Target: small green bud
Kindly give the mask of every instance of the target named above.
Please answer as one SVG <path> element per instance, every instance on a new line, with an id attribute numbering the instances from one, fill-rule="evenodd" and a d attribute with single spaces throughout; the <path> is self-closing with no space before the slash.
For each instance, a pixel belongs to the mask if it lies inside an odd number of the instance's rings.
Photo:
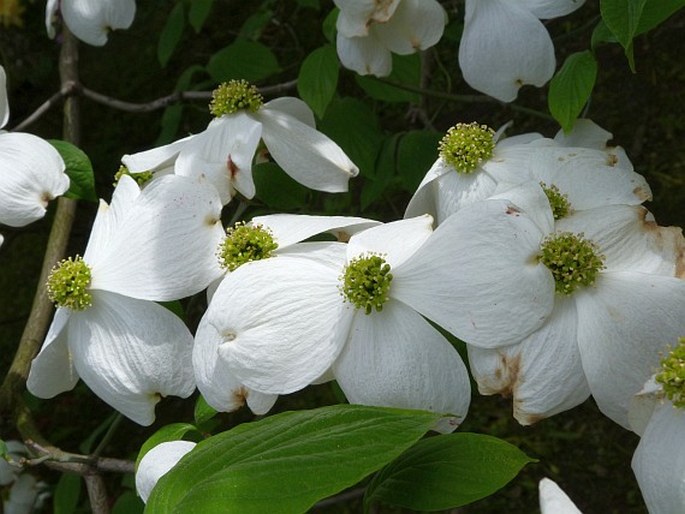
<path id="1" fill-rule="evenodd" d="M 380 312 L 389 298 L 389 289 L 393 276 L 390 272 L 391 267 L 380 255 L 369 254 L 369 255 L 355 258 L 348 263 L 340 279 L 342 283 L 340 287 L 341 293 L 345 298 L 357 308 L 363 308 L 367 315 L 371 313 L 373 309 Z"/>
<path id="2" fill-rule="evenodd" d="M 263 98 L 255 86 L 244 80 L 233 80 L 223 83 L 212 92 L 212 100 L 209 106 L 210 113 L 216 117 L 224 115 L 232 114 L 240 110 L 244 109 L 254 113 L 262 107 L 263 103 Z"/>
<path id="3" fill-rule="evenodd" d="M 484 161 L 492 157 L 495 146 L 494 131 L 485 125 L 480 125 L 475 122 L 468 124 L 460 123 L 450 128 L 440 142 L 438 148 L 440 155 L 444 161 L 454 168 L 457 172 L 466 174 L 471 173 Z"/>
<path id="4" fill-rule="evenodd" d="M 559 220 L 569 215 L 571 211 L 571 205 L 566 194 L 561 193 L 561 192 L 556 185 L 547 186 L 545 182 L 540 182 L 540 184 L 549 201 L 552 211 L 554 220 Z"/>
<path id="5" fill-rule="evenodd" d="M 116 187 L 120 179 L 123 175 L 127 175 L 134 179 L 136 183 L 140 186 L 142 186 L 148 182 L 153 178 L 153 172 L 147 171 L 132 173 L 125 165 L 121 165 L 119 169 L 114 176 L 114 181 L 113 186 Z"/>
<path id="6" fill-rule="evenodd" d="M 227 229 L 227 234 L 225 238 L 218 248 L 217 255 L 221 267 L 229 271 L 233 271 L 243 264 L 247 262 L 264 259 L 271 257 L 273 252 L 278 248 L 278 244 L 274 240 L 271 231 L 260 225 L 253 226 L 242 223 L 236 223 L 234 227 Z"/>
<path id="7" fill-rule="evenodd" d="M 661 384 L 665 395 L 672 403 L 676 407 L 681 409 L 685 408 L 685 337 L 681 337 L 677 347 L 670 352 L 668 356 L 661 360 L 661 365 L 662 371 L 655 376 L 655 382 Z"/>
<path id="8" fill-rule="evenodd" d="M 64 259 L 53 268 L 48 277 L 46 285 L 49 299 L 60 307 L 65 307 L 77 311 L 82 311 L 92 306 L 92 297 L 87 289 L 91 281 L 91 270 L 79 255 L 74 258 Z"/>
<path id="9" fill-rule="evenodd" d="M 604 256 L 598 253 L 598 249 L 594 242 L 585 239 L 582 234 L 575 234 L 568 232 L 550 234 L 542 243 L 538 261 L 545 265 L 551 272 L 555 281 L 555 289 L 557 293 L 568 295 L 572 294 L 578 287 L 593 285 L 599 272 L 604 268 Z"/>

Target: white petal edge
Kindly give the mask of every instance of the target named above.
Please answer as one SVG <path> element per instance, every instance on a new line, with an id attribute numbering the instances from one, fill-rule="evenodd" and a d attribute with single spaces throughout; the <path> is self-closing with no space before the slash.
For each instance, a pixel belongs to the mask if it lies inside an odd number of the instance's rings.
<path id="1" fill-rule="evenodd" d="M 114 2 L 103 0 L 62 0 L 60 4 L 61 13 L 64 21 L 74 35 L 79 39 L 91 45 L 102 46 L 107 42 L 109 31 L 116 29 L 126 29 L 131 25 L 135 16 L 136 7 L 135 0 L 118 0 Z"/>
<path id="2" fill-rule="evenodd" d="M 378 40 L 390 51 L 402 55 L 408 55 L 434 46 L 442 37 L 447 20 L 447 14 L 444 8 L 435 0 L 401 0 L 393 16 L 387 23 L 372 25 L 370 31 L 375 33 Z"/>
<path id="3" fill-rule="evenodd" d="M 548 478 L 543 478 L 539 483 L 539 498 L 541 514 L 583 514 L 575 505 L 568 496 L 555 482 Z"/>
<path id="4" fill-rule="evenodd" d="M 193 442 L 179 440 L 161 443 L 149 450 L 143 457 L 140 462 L 135 474 L 135 483 L 138 494 L 145 504 L 159 479 L 167 473 L 188 453 L 197 445 Z"/>
<path id="5" fill-rule="evenodd" d="M 8 121 L 9 117 L 9 106 L 7 94 L 6 78 L 6 74 L 3 67 L 0 65 L 0 129 L 6 125 Z"/>
<path id="6" fill-rule="evenodd" d="M 360 75 L 373 75 L 379 77 L 384 77 L 390 75 L 392 68 L 392 53 L 387 49 L 372 35 L 360 37 L 345 37 L 342 33 L 338 32 L 336 43 L 338 56 L 342 65 L 346 68 L 354 71 Z"/>

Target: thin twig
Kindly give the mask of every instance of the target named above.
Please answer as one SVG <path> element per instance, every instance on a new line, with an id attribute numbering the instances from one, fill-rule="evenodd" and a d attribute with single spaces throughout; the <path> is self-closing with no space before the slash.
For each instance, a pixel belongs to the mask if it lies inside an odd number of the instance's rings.
<path id="1" fill-rule="evenodd" d="M 109 514 L 110 510 L 106 488 L 102 476 L 98 474 L 90 474 L 88 475 L 84 475 L 84 479 L 88 493 L 92 514 Z"/>
<path id="2" fill-rule="evenodd" d="M 51 468 L 83 475 L 96 472 L 133 473 L 135 465 L 133 461 L 111 458 L 84 455 L 67 452 L 48 444 L 42 444 L 29 438 L 25 442 L 28 449 L 38 457 L 26 461 L 26 465 L 33 466 L 39 464 L 43 464 Z"/>
<path id="3" fill-rule="evenodd" d="M 9 131 L 21 131 L 38 120 L 49 110 L 60 102 L 67 96 L 73 94 L 76 90 L 75 84 L 72 83 L 67 85 L 66 87 L 62 87 L 59 91 L 53 94 L 49 99 L 44 102 L 32 113 L 20 123 L 14 127 Z"/>

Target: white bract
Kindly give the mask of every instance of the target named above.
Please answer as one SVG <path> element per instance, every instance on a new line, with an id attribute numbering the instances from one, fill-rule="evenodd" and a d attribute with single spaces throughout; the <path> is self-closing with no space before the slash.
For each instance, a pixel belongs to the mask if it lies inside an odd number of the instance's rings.
<path id="1" fill-rule="evenodd" d="M 610 205 L 580 210 L 555 220 L 543 188 L 533 183 L 503 195 L 515 202 L 493 199 L 468 206 L 449 218 L 436 230 L 453 230 L 463 238 L 458 252 L 428 245 L 425 250 L 434 252 L 436 260 L 446 263 L 431 270 L 431 289 L 450 309 L 434 320 L 468 343 L 471 369 L 482 394 L 502 393 L 514 398 L 514 416 L 525 425 L 580 404 L 591 392 L 603 413 L 627 427 L 627 407 L 630 397 L 639 390 L 656 363 L 655 356 L 665 343 L 685 330 L 685 320 L 680 314 L 685 306 L 685 281 L 676 277 L 684 272 L 682 257 L 685 246 L 680 229 L 658 227 L 644 207 L 633 205 Z M 465 277 L 459 290 L 472 304 L 466 307 L 442 285 L 451 272 Z"/>
<path id="2" fill-rule="evenodd" d="M 558 135 L 554 140 L 543 138 L 538 134 L 532 133 L 499 140 L 502 129 L 497 133 L 485 126 L 476 124 L 458 124 L 449 130 L 439 146 L 440 155 L 426 175 L 408 205 L 405 218 L 425 213 L 433 215 L 439 224 L 452 214 L 465 206 L 511 189 L 515 186 L 531 180 L 537 181 L 551 194 L 566 198 L 574 211 L 610 204 L 639 204 L 651 198 L 651 192 L 644 178 L 633 171 L 632 165 L 621 148 L 607 147 L 606 142 L 612 135 L 586 119 L 587 123 L 578 123 L 577 129 L 565 137 Z"/>
<path id="3" fill-rule="evenodd" d="M 335 142 L 315 129 L 314 115 L 307 105 L 299 99 L 286 97 L 264 103 L 256 88 L 243 81 L 231 81 L 216 89 L 210 109 L 214 117 L 205 131 L 166 146 L 122 157 L 122 162 L 133 173 L 148 171 L 167 170 L 172 166 L 176 174 L 195 177 L 205 176 L 218 190 L 224 205 L 238 192 L 248 199 L 255 195 L 255 186 L 251 172 L 253 158 L 261 140 L 274 161 L 295 180 L 312 189 L 329 192 L 347 192 L 349 178 L 357 175 L 358 169 Z"/>
<path id="4" fill-rule="evenodd" d="M 435 427 L 442 431 L 452 431 L 466 415 L 470 398 L 470 388 L 466 369 L 457 352 L 425 319 L 394 294 L 404 279 L 404 266 L 431 235 L 432 218 L 424 216 L 370 228 L 353 235 L 348 243 L 321 243 L 309 253 L 300 252 L 248 263 L 227 276 L 217 290 L 196 336 L 196 345 L 213 345 L 217 350 L 222 366 L 248 387 L 265 393 L 284 394 L 304 388 L 331 370 L 350 402 L 370 405 L 425 409 L 452 415 Z"/>
<path id="5" fill-rule="evenodd" d="M 135 16 L 136 8 L 135 0 L 48 0 L 46 7 L 46 28 L 50 39 L 55 37 L 55 25 L 59 14 L 67 27 L 77 38 L 91 45 L 102 46 L 107 42 L 109 33 L 112 30 L 129 28 Z"/>
<path id="6" fill-rule="evenodd" d="M 660 371 L 647 382 L 644 388 L 633 400 L 631 407 L 631 428 L 642 436 L 632 460 L 632 466 L 645 502 L 651 514 L 668 514 L 682 512 L 685 505 L 685 448 L 682 443 L 685 438 L 685 338 L 681 338 L 678 346 L 662 359 Z"/>
<path id="7" fill-rule="evenodd" d="M 221 268 L 227 273 L 231 273 L 245 263 L 282 256 L 303 254 L 313 258 L 328 258 L 326 243 L 301 243 L 306 239 L 324 232 L 331 232 L 340 240 L 347 240 L 352 234 L 379 223 L 362 218 L 335 216 L 317 216 L 276 214 L 254 218 L 248 224 L 239 224 L 228 230 L 227 236 L 220 245 L 217 254 Z M 270 410 L 277 398 L 277 394 L 267 394 L 256 391 L 246 386 L 232 374 L 223 361 L 219 346 L 220 341 L 212 337 L 204 337 L 199 334 L 212 334 L 206 315 L 201 321 L 193 354 L 193 364 L 198 388 L 210 406 L 220 411 L 229 412 L 237 409 L 246 403 L 255 414 L 263 415 Z M 212 293 L 219 284 L 218 280 L 210 289 Z"/>
<path id="8" fill-rule="evenodd" d="M 161 443 L 149 450 L 141 459 L 135 474 L 135 481 L 136 489 L 143 502 L 147 502 L 150 495 L 157 482 L 177 464 L 181 458 L 191 451 L 197 444 L 193 442 L 179 440 Z"/>
<path id="9" fill-rule="evenodd" d="M 65 165 L 56 149 L 51 145 L 37 136 L 24 133 L 11 133 L 0 131 L 0 223 L 14 227 L 22 227 L 43 217 L 49 201 L 62 194 L 69 188 L 69 177 L 64 173 Z M 4 127 L 9 117 L 9 109 L 6 86 L 6 77 L 4 69 L 0 66 L 0 128 Z"/>
<path id="10" fill-rule="evenodd" d="M 464 79 L 472 88 L 505 102 L 514 101 L 522 85 L 531 84 L 540 88 L 553 76 L 556 64 L 553 44 L 548 32 L 540 20 L 554 18 L 568 14 L 582 6 L 585 0 L 520 0 L 513 2 L 506 0 L 466 0 L 464 26 L 459 52 L 459 63 Z"/>
<path id="11" fill-rule="evenodd" d="M 342 65 L 362 75 L 388 76 L 392 69 L 392 54 L 407 55 L 429 48 L 436 44 L 442 36 L 447 19 L 445 9 L 435 0 L 335 0 L 335 4 L 340 10 L 337 20 L 337 51 Z"/>
<path id="12" fill-rule="evenodd" d="M 539 483 L 539 501 L 541 514 L 583 514 L 575 505 L 568 496 L 555 482 L 548 478 L 543 478 Z"/>
<path id="13" fill-rule="evenodd" d="M 73 388 L 79 377 L 102 399 L 137 423 L 148 425 L 154 420 L 154 407 L 162 395 L 190 396 L 195 387 L 191 366 L 192 336 L 183 322 L 168 310 L 153 301 L 175 300 L 199 292 L 219 275 L 208 262 L 215 258 L 205 250 L 217 245 L 223 233 L 220 221 L 221 204 L 214 188 L 183 177 L 168 176 L 153 180 L 142 192 L 130 177 L 123 176 L 119 182 L 109 206 L 102 200 L 83 258 L 65 260 L 54 269 L 48 281 L 48 292 L 58 308 L 40 353 L 33 361 L 27 384 L 29 391 L 38 397 L 49 398 Z"/>

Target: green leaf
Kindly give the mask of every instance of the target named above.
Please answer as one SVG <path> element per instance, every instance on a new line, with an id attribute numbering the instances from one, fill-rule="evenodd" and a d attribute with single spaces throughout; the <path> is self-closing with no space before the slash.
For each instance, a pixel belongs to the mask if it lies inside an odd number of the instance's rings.
<path id="1" fill-rule="evenodd" d="M 185 25 L 185 16 L 182 2 L 178 2 L 171 11 L 159 38 L 157 53 L 158 59 L 162 67 L 165 67 L 181 39 Z"/>
<path id="2" fill-rule="evenodd" d="M 563 66 L 550 82 L 548 101 L 550 112 L 559 123 L 565 132 L 569 132 L 572 128 L 576 119 L 589 98 L 594 86 L 597 74 L 597 63 L 591 51 L 574 53 L 567 58 Z"/>
<path id="3" fill-rule="evenodd" d="M 378 473 L 368 486 L 364 500 L 365 507 L 378 501 L 419 511 L 431 511 L 453 509 L 491 495 L 512 480 L 527 463 L 536 462 L 516 447 L 500 439 L 487 435 L 468 433 L 454 433 L 423 439 Z"/>
<path id="4" fill-rule="evenodd" d="M 201 435 L 194 425 L 186 423 L 174 423 L 163 427 L 158 430 L 142 444 L 137 457 L 135 467 L 137 468 L 141 460 L 148 451 L 159 444 L 172 441 L 181 440 L 186 434 L 193 433 L 197 435 Z"/>
<path id="5" fill-rule="evenodd" d="M 96 202 L 99 201 L 95 192 L 94 175 L 93 167 L 90 160 L 84 152 L 72 144 L 61 140 L 49 140 L 50 144 L 57 149 L 65 163 L 66 168 L 65 171 L 70 179 L 70 185 L 69 189 L 64 196 L 68 198 L 79 199 Z"/>
<path id="6" fill-rule="evenodd" d="M 111 511 L 111 514 L 142 514 L 144 510 L 144 504 L 140 498 L 132 491 L 126 491 L 119 496 Z"/>
<path id="7" fill-rule="evenodd" d="M 75 474 L 63 473 L 60 478 L 55 489 L 53 501 L 53 514 L 71 514 L 75 512 L 79 499 L 81 491 L 81 477 Z"/>
<path id="8" fill-rule="evenodd" d="M 267 162 L 254 165 L 252 171 L 256 189 L 256 197 L 262 201 L 269 207 L 275 210 L 287 211 L 306 208 L 309 191 L 305 186 L 300 184 L 288 175 L 276 164 L 272 162 Z"/>
<path id="9" fill-rule="evenodd" d="M 201 442 L 158 482 L 149 499 L 146 510 L 148 514 L 199 512 L 205 514 L 236 512 L 243 514 L 288 514 L 305 511 L 320 499 L 336 493 L 354 484 L 396 457 L 419 439 L 440 418 L 435 413 L 345 405 L 337 405 L 313 410 L 281 413 L 253 423 L 246 423 Z"/>
<path id="10" fill-rule="evenodd" d="M 320 1 L 318 0 L 297 0 L 297 4 L 301 7 L 305 8 L 309 8 L 317 10 L 317 11 L 320 10 Z"/>
<path id="11" fill-rule="evenodd" d="M 685 0 L 647 0 L 643 8 L 636 32 L 637 35 L 644 33 L 654 28 L 668 18 L 677 11 L 685 6 Z"/>
<path id="12" fill-rule="evenodd" d="M 202 395 L 199 395 L 195 405 L 194 412 L 194 420 L 197 425 L 201 425 L 203 424 L 212 418 L 217 414 L 217 411 L 208 404 Z"/>
<path id="13" fill-rule="evenodd" d="M 623 47 L 631 69 L 634 73 L 635 67 L 633 52 L 633 39 L 637 32 L 638 26 L 646 0 L 600 0 L 600 11 L 604 22 L 614 35 L 618 41 Z"/>
<path id="14" fill-rule="evenodd" d="M 319 118 L 323 118 L 325 112 L 336 91 L 338 80 L 339 71 L 337 53 L 332 45 L 328 44 L 315 50 L 306 57 L 301 66 L 297 83 L 298 92 L 300 96 L 312 109 Z"/>
<path id="15" fill-rule="evenodd" d="M 413 194 L 416 190 L 422 179 L 438 157 L 438 143 L 445 134 L 432 131 L 427 131 L 412 131 L 405 134 L 402 138 L 398 147 L 397 164 L 397 170 L 406 191 Z"/>
<path id="16" fill-rule="evenodd" d="M 360 201 L 362 210 L 365 211 L 377 201 L 391 183 L 396 174 L 397 156 L 398 146 L 402 136 L 399 134 L 395 134 L 384 140 L 377 159 L 375 173 L 373 177 L 366 179 L 371 183 L 365 183 L 362 189 Z"/>
<path id="17" fill-rule="evenodd" d="M 319 125 L 319 129 L 337 143 L 360 169 L 361 174 L 365 176 L 373 176 L 376 159 L 383 137 L 377 117 L 367 104 L 357 99 L 351 98 L 339 99 L 335 98 L 330 104 L 323 119 Z"/>
<path id="18" fill-rule="evenodd" d="M 265 2 L 257 12 L 248 17 L 246 21 L 243 24 L 239 32 L 239 37 L 247 39 L 255 40 L 259 39 L 266 25 L 274 19 L 274 11 L 268 7 L 269 2 Z"/>
<path id="19" fill-rule="evenodd" d="M 336 39 L 336 27 L 337 19 L 339 14 L 339 10 L 337 7 L 331 10 L 324 20 L 322 24 L 322 31 L 326 39 L 331 43 L 335 43 Z"/>
<path id="20" fill-rule="evenodd" d="M 0 439 L 0 458 L 6 458 L 8 451 L 7 446 L 4 440 Z"/>
<path id="21" fill-rule="evenodd" d="M 594 52 L 598 46 L 603 43 L 617 43 L 617 39 L 602 20 L 600 20 L 594 29 L 591 38 L 591 48 Z"/>
<path id="22" fill-rule="evenodd" d="M 195 31 L 197 33 L 199 33 L 203 26 L 211 10 L 214 0 L 191 0 L 188 16 L 188 21 Z"/>
<path id="23" fill-rule="evenodd" d="M 244 79 L 251 82 L 256 82 L 280 71 L 276 57 L 270 49 L 258 42 L 244 40 L 240 40 L 220 50 L 210 58 L 207 69 L 212 78 L 217 82 L 222 82 L 232 79 Z"/>
<path id="24" fill-rule="evenodd" d="M 386 83 L 384 80 L 405 85 L 418 87 L 420 84 L 420 58 L 418 54 L 414 54 L 403 56 L 392 54 L 393 65 L 391 74 L 386 79 L 381 79 L 371 76 L 364 76 L 356 75 L 355 79 L 357 83 L 370 97 L 387 102 L 418 102 L 420 98 L 419 94 L 402 89 Z"/>

